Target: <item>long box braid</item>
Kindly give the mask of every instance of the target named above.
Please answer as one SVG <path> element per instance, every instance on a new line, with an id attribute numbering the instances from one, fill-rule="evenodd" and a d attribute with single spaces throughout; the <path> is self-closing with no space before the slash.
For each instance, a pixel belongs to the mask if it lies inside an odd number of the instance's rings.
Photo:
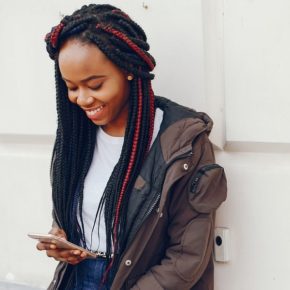
<path id="1" fill-rule="evenodd" d="M 93 157 L 97 126 L 92 123 L 77 105 L 70 103 L 66 86 L 61 77 L 58 64 L 58 53 L 64 42 L 73 38 L 89 44 L 95 44 L 112 62 L 125 71 L 134 75 L 134 79 L 130 83 L 129 110 L 128 124 L 126 128 L 124 142 L 119 160 L 115 167 L 107 184 L 97 210 L 95 222 L 100 220 L 101 211 L 104 211 L 107 240 L 106 239 L 108 265 L 104 280 L 109 272 L 115 272 L 126 244 L 126 238 L 124 228 L 126 221 L 126 213 L 130 194 L 149 148 L 152 139 L 155 113 L 154 98 L 151 81 L 155 77 L 151 72 L 155 66 L 155 59 L 148 53 L 149 47 L 144 30 L 126 14 L 119 9 L 110 5 L 92 5 L 85 5 L 71 15 L 63 18 L 60 24 L 52 28 L 45 38 L 48 54 L 55 62 L 55 71 L 57 106 L 58 126 L 51 164 L 51 182 L 55 217 L 68 236 L 69 240 L 76 242 L 85 241 L 82 214 L 82 208 L 84 181 Z M 82 224 L 78 224 L 77 215 L 79 209 Z M 113 257 L 109 263 L 109 259 L 114 251 Z"/>

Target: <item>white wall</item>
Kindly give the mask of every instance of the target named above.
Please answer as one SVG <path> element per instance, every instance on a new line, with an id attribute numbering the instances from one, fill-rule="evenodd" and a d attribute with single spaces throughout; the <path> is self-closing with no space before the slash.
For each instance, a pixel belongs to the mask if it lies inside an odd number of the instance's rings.
<path id="1" fill-rule="evenodd" d="M 1 48 L 0 60 L 2 67 L 0 74 L 1 78 L 5 80 L 5 85 L 2 89 L 2 105 L 0 109 L 0 132 L 10 134 L 54 134 L 55 128 L 55 122 L 53 72 L 53 65 L 46 52 L 43 38 L 51 27 L 59 22 L 62 14 L 69 14 L 82 5 L 92 2 L 79 0 L 67 1 L 52 0 L 48 1 L 42 0 L 12 1 L 0 0 L 1 7 L 0 12 L 0 36 L 6 45 Z M 202 24 L 201 1 L 190 1 L 184 0 L 177 2 L 181 13 L 176 16 L 175 1 L 146 1 L 147 9 L 143 8 L 143 1 L 129 0 L 119 1 L 105 1 L 117 4 L 141 24 L 148 35 L 148 41 L 151 45 L 151 52 L 158 62 L 155 72 L 158 76 L 154 82 L 155 92 L 172 98 L 177 97 L 191 107 L 195 105 L 199 109 L 204 107 L 203 38 Z M 22 108 L 17 111 L 17 119 L 14 112 L 15 108 Z M 13 105 L 11 105 L 11 97 L 7 96 L 13 96 Z M 104 1 L 93 1 L 99 3 Z M 174 37 L 171 36 L 174 30 Z M 36 123 L 35 120 L 42 120 Z"/>
<path id="2" fill-rule="evenodd" d="M 222 205 L 218 213 L 217 226 L 229 227 L 231 236 L 230 243 L 231 262 L 224 264 L 218 264 L 216 268 L 215 281 L 217 290 L 241 290 L 252 289 L 259 290 L 288 289 L 290 268 L 289 264 L 290 254 L 289 246 L 290 240 L 289 228 L 290 212 L 290 200 L 289 196 L 290 188 L 290 154 L 226 151 L 217 153 L 217 160 L 223 164 L 227 172 L 229 191 L 227 202 Z"/>
<path id="3" fill-rule="evenodd" d="M 225 62 L 227 133 L 227 139 L 233 141 L 290 143 L 290 125 L 289 118 L 290 100 L 289 96 L 290 88 L 289 76 L 290 72 L 290 43 L 289 39 L 290 25 L 290 1 L 286 0 L 273 1 L 269 0 L 253 0 L 241 1 L 225 0 L 225 23 L 224 27 L 225 41 Z"/>
<path id="4" fill-rule="evenodd" d="M 27 232 L 47 232 L 51 224 L 50 216 L 51 208 L 50 188 L 48 175 L 49 161 L 49 152 L 53 149 L 47 140 L 38 140 L 34 142 L 31 138 L 17 137 L 7 137 L 2 135 L 0 146 L 0 171 L 1 181 L 0 185 L 1 199 L 0 207 L 1 217 L 1 234 L 0 245 L 1 251 L 0 276 L 0 280 L 24 283 L 34 286 L 46 286 L 52 273 L 54 265 L 53 261 L 47 258 L 44 254 L 40 254 L 35 247 L 36 243 L 27 237 Z"/>
<path id="5" fill-rule="evenodd" d="M 225 150 L 216 152 L 218 162 L 224 165 L 228 176 L 229 190 L 228 198 L 217 213 L 217 225 L 230 228 L 231 262 L 223 264 L 216 263 L 215 290 L 273 290 L 288 289 L 288 280 L 290 253 L 290 234 L 289 230 L 290 212 L 290 170 L 289 113 L 289 68 L 290 2 L 286 0 L 187 0 L 177 1 L 169 0 L 147 1 L 127 0 L 119 1 L 106 1 L 118 5 L 140 22 L 148 35 L 152 53 L 158 62 L 154 84 L 155 92 L 209 113 L 214 118 L 216 125 L 211 138 L 218 147 L 225 145 Z M 49 165 L 56 120 L 54 99 L 53 67 L 45 51 L 43 35 L 60 20 L 59 14 L 70 13 L 86 1 L 32 0 L 11 2 L 0 0 L 0 37 L 2 41 L 0 59 L 1 67 L 0 76 L 2 87 L 0 98 L 0 190 L 1 196 L 0 211 L 2 215 L 0 222 L 2 232 L 0 242 L 0 280 L 11 280 L 45 288 L 51 278 L 55 262 L 35 250 L 35 242 L 25 237 L 28 231 L 47 231 L 50 227 L 50 215 L 51 207 L 49 177 Z"/>
<path id="6" fill-rule="evenodd" d="M 226 144 L 225 151 L 216 153 L 218 161 L 224 165 L 227 172 L 229 188 L 229 193 L 227 201 L 219 210 L 217 222 L 217 226 L 229 227 L 231 232 L 231 261 L 226 264 L 219 264 L 216 268 L 216 289 L 235 290 L 255 289 L 260 290 L 285 289 L 289 288 L 290 233 L 289 229 L 290 223 L 290 144 L 289 140 L 290 119 L 289 114 L 290 104 L 289 97 L 290 89 L 289 85 L 290 61 L 289 55 L 290 41 L 289 37 L 290 29 L 290 2 L 282 0 L 275 1 L 261 0 L 234 1 L 224 0 L 224 62 L 226 125 Z"/>

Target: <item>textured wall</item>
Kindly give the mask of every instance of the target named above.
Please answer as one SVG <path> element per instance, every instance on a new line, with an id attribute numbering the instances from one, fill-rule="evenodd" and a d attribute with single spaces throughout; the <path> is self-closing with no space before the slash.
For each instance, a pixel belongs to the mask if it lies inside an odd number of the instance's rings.
<path id="1" fill-rule="evenodd" d="M 290 211 L 289 182 L 290 178 L 289 105 L 289 60 L 290 5 L 288 0 L 267 1 L 257 0 L 187 0 L 177 1 L 170 0 L 146 1 L 129 0 L 117 1 L 105 1 L 118 5 L 141 23 L 148 35 L 153 54 L 158 62 L 154 84 L 155 92 L 200 110 L 205 110 L 213 117 L 216 125 L 211 138 L 218 147 L 226 145 L 224 151 L 217 151 L 217 160 L 226 168 L 229 184 L 229 197 L 217 213 L 217 226 L 230 227 L 230 244 L 231 262 L 223 264 L 216 263 L 216 290 L 244 290 L 249 289 L 262 290 L 287 289 L 288 283 L 290 253 L 289 249 L 290 239 L 289 225 Z M 34 231 L 47 232 L 51 222 L 51 206 L 49 178 L 49 165 L 56 123 L 53 72 L 53 66 L 45 51 L 43 37 L 50 27 L 58 22 L 61 14 L 70 13 L 81 5 L 90 1 L 29 0 L 11 2 L 0 0 L 1 71 L 0 116 L 0 178 L 1 246 L 0 280 L 29 284 L 33 286 L 45 287 L 51 278 L 56 263 L 35 249 L 35 242 L 26 237 L 27 232 Z"/>

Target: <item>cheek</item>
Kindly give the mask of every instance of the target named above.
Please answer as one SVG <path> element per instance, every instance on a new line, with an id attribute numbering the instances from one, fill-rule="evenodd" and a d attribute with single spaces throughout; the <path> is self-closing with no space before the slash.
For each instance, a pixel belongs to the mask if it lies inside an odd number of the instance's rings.
<path id="1" fill-rule="evenodd" d="M 119 86 L 112 82 L 110 83 L 108 83 L 104 89 L 104 92 L 103 92 L 108 98 L 109 99 L 115 99 L 118 94 L 119 90 L 120 90 Z"/>
<path id="2" fill-rule="evenodd" d="M 112 97 L 110 98 L 114 98 L 120 102 L 120 100 L 125 99 L 125 97 L 122 97 L 127 95 L 129 90 L 129 84 L 125 81 L 119 78 L 120 79 L 115 79 L 108 83 L 108 84 L 106 87 L 107 93 Z"/>

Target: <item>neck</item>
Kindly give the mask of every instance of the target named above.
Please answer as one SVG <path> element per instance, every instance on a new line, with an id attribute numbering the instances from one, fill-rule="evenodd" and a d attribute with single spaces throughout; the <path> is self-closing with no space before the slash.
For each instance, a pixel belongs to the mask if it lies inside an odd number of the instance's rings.
<path id="1" fill-rule="evenodd" d="M 112 126 L 102 126 L 102 128 L 107 134 L 112 136 L 115 137 L 124 137 L 125 135 L 125 133 L 126 127 L 122 128 L 119 128 L 114 126 L 110 127 Z"/>
<path id="2" fill-rule="evenodd" d="M 116 137 L 124 137 L 127 125 L 128 119 L 128 103 L 126 103 L 123 108 L 121 108 L 120 112 L 117 118 L 114 119 L 105 125 L 102 126 L 102 129 L 109 135 Z"/>

